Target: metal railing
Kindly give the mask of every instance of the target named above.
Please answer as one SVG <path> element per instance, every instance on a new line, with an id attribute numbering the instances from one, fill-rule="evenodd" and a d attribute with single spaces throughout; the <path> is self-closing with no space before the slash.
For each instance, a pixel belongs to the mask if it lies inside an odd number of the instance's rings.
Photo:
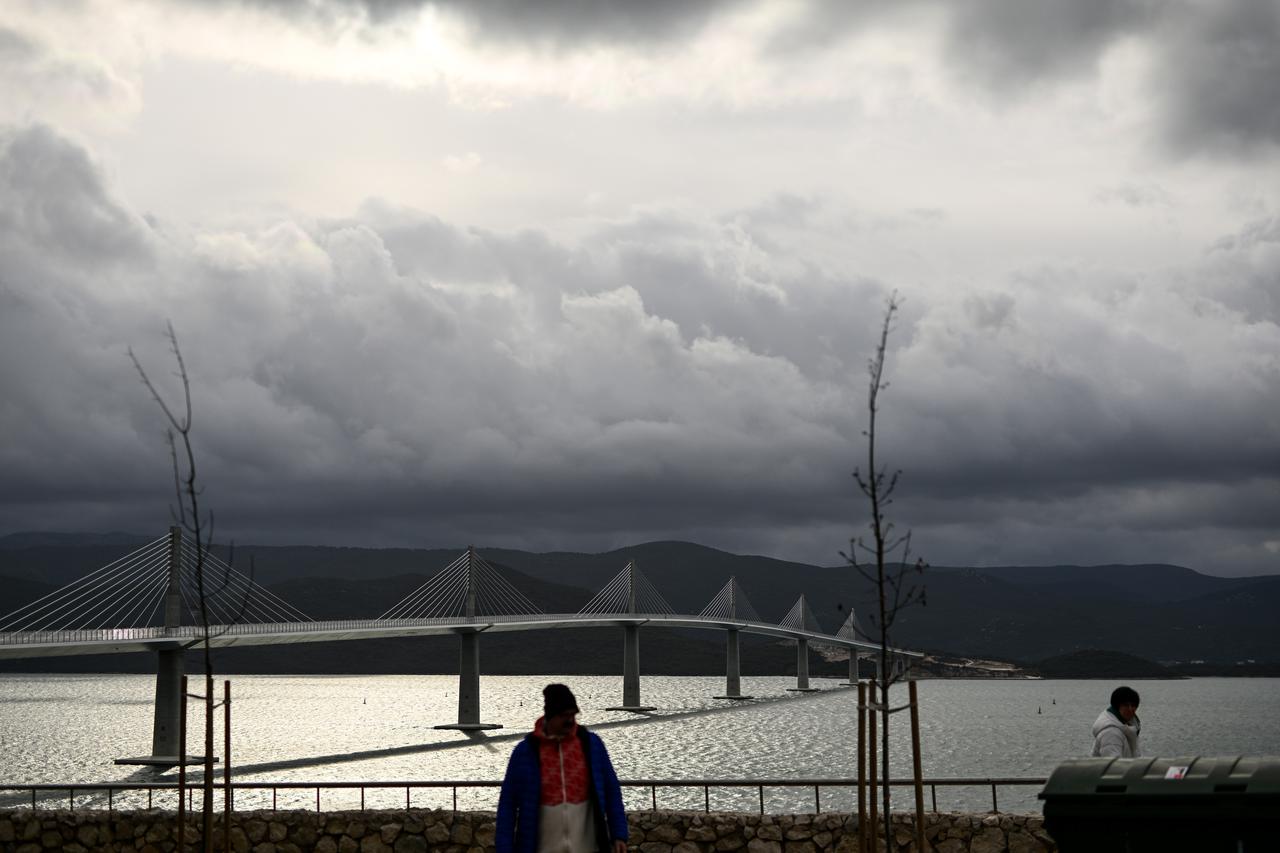
<path id="1" fill-rule="evenodd" d="M 321 792 L 328 790 L 360 790 L 360 808 L 364 810 L 367 790 L 405 790 L 405 809 L 412 807 L 412 792 L 422 789 L 450 789 L 452 793 L 452 810 L 458 812 L 458 789 L 499 788 L 502 782 L 494 780 L 466 780 L 404 781 L 381 780 L 377 781 L 241 781 L 230 784 L 233 803 L 237 792 L 271 790 L 271 811 L 277 811 L 279 791 L 314 791 L 315 811 L 321 811 Z M 619 781 L 624 789 L 649 789 L 651 810 L 658 811 L 658 789 L 702 789 L 704 811 L 710 813 L 710 795 L 712 788 L 757 789 L 759 814 L 765 814 L 765 790 L 776 788 L 813 788 L 814 814 L 822 814 L 822 789 L 858 789 L 857 779 L 830 778 L 824 779 L 639 779 Z M 116 783 L 0 785 L 0 790 L 28 794 L 31 810 L 41 808 L 38 793 L 62 793 L 70 810 L 76 810 L 76 794 L 107 794 L 107 811 L 115 810 L 115 794 L 129 792 L 147 792 L 147 809 L 154 808 L 154 794 L 158 792 L 179 794 L 177 783 Z M 1047 779 L 1042 777 L 953 777 L 949 778 L 924 778 L 921 783 L 930 789 L 932 811 L 937 812 L 937 788 L 990 787 L 993 814 L 999 812 L 997 789 L 1001 787 L 1043 786 Z M 193 808 L 195 794 L 203 790 L 199 784 L 183 786 Z M 915 783 L 909 779 L 890 779 L 890 788 L 912 787 Z M 214 793 L 225 793 L 228 786 L 222 782 L 214 782 Z M 21 804 L 27 806 L 28 798 L 22 797 Z"/>

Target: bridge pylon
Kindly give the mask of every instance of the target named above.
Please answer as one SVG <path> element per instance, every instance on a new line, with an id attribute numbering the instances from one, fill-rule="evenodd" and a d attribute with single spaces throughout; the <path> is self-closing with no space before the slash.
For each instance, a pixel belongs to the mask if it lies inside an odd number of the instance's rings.
<path id="1" fill-rule="evenodd" d="M 475 627 L 458 628 L 460 647 L 459 662 L 458 714 L 457 723 L 435 725 L 435 729 L 470 731 L 490 730 L 503 728 L 501 724 L 480 722 L 480 665 L 479 650 L 480 630 Z M 478 615 L 477 599 L 480 587 L 479 566 L 474 547 L 469 545 L 466 556 L 466 588 L 463 614 L 466 619 L 474 622 Z"/>
<path id="2" fill-rule="evenodd" d="M 617 622 L 623 630 L 623 703 L 606 709 L 634 712 L 644 712 L 655 710 L 654 706 L 642 705 L 640 690 L 640 672 L 639 629 L 648 620 L 644 614 L 671 616 L 675 612 L 638 569 L 634 561 L 630 561 L 622 571 L 617 575 L 579 611 L 579 615 L 595 616 L 614 615 L 621 617 Z"/>
<path id="3" fill-rule="evenodd" d="M 841 683 L 841 686 L 857 686 L 860 679 L 860 674 L 859 670 L 861 655 L 856 649 L 849 649 L 849 670 L 848 681 Z"/>
<path id="4" fill-rule="evenodd" d="M 855 610 L 850 606 L 849 614 L 840 628 L 837 632 L 836 636 L 852 640 L 866 640 L 868 636 L 857 619 Z M 855 648 L 849 648 L 849 679 L 840 686 L 855 686 L 860 682 L 859 663 L 862 654 Z"/>
<path id="5" fill-rule="evenodd" d="M 623 700 L 621 705 L 609 707 L 605 710 L 616 710 L 640 713 L 656 710 L 655 706 L 642 705 L 640 685 L 640 659 L 639 632 L 642 622 L 626 622 L 622 624 L 624 637 L 623 658 Z M 625 612 L 633 615 L 638 613 L 637 600 L 637 582 L 638 570 L 634 561 L 630 561 L 624 570 L 627 578 L 627 589 L 626 594 L 627 608 Z"/>
<path id="6" fill-rule="evenodd" d="M 451 631 L 460 637 L 458 722 L 438 725 L 434 728 L 470 731 L 502 728 L 500 724 L 480 722 L 480 683 L 479 634 L 493 626 L 492 617 L 529 616 L 543 612 L 481 556 L 472 545 L 468 549 L 377 619 L 390 626 L 415 626 L 447 619 Z"/>
<path id="7" fill-rule="evenodd" d="M 758 614 L 754 611 L 738 584 L 735 577 L 731 577 L 725 586 L 701 612 L 700 617 L 712 619 L 722 619 L 733 622 L 743 619 L 750 621 L 760 621 Z M 724 694 L 712 698 L 732 700 L 747 700 L 753 697 L 741 693 L 741 678 L 739 636 L 739 628 L 730 626 L 726 630 L 726 685 Z"/>
<path id="8" fill-rule="evenodd" d="M 793 607 L 779 624 L 796 630 L 817 633 L 821 632 L 816 619 L 807 604 L 806 596 L 802 593 Z M 801 636 L 796 638 L 797 648 L 797 675 L 796 688 L 787 688 L 787 692 L 813 692 L 817 689 L 811 687 L 809 681 L 809 663 L 808 638 Z"/>
<path id="9" fill-rule="evenodd" d="M 184 661 L 185 647 L 175 639 L 174 647 L 158 650 L 153 712 L 153 741 L 150 755 L 115 759 L 115 764 L 169 767 L 179 764 L 181 719 L 185 705 L 182 694 L 182 682 L 185 671 Z M 184 542 L 182 527 L 174 525 L 169 530 L 168 563 L 167 581 L 164 596 L 164 633 L 171 636 L 182 623 L 181 573 Z M 184 764 L 199 764 L 204 762 L 204 756 L 186 756 Z"/>

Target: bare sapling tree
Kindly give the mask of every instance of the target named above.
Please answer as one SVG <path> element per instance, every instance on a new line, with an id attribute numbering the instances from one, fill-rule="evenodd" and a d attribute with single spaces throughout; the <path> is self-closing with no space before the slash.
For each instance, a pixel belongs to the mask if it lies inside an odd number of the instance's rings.
<path id="1" fill-rule="evenodd" d="M 128 354 L 143 383 L 167 420 L 166 439 L 170 450 L 176 499 L 172 512 L 175 521 L 192 539 L 195 555 L 194 574 L 200 633 L 196 642 L 202 648 L 204 672 L 205 737 L 203 759 L 202 839 L 205 851 L 213 851 L 214 710 L 214 673 L 210 640 L 227 629 L 212 633 L 208 602 L 232 584 L 229 562 L 221 577 L 206 571 L 214 527 L 213 512 L 202 509 L 200 500 L 203 490 L 197 479 L 196 457 L 192 441 L 193 416 L 190 377 L 174 330 L 170 322 L 166 334 L 176 366 L 174 373 L 181 386 L 181 406 L 171 406 L 162 395 L 130 347 Z M 240 603 L 240 612 L 230 620 L 237 621 L 247 604 L 247 593 Z"/>
<path id="2" fill-rule="evenodd" d="M 877 460 L 877 433 L 880 395 L 890 387 L 885 372 L 889 339 L 901 302 L 895 291 L 889 297 L 874 354 L 868 361 L 867 427 L 863 432 L 867 447 L 866 469 L 856 468 L 853 477 L 870 507 L 869 534 L 851 538 L 848 551 L 840 554 L 863 580 L 871 586 L 875 597 L 873 613 L 870 617 L 873 638 L 879 643 L 877 671 L 870 690 L 871 712 L 880 714 L 880 748 L 883 830 L 887 845 L 893 836 L 891 829 L 889 773 L 890 762 L 889 723 L 891 714 L 908 709 L 909 705 L 891 709 L 889 702 L 890 686 L 905 677 L 892 644 L 892 629 L 903 610 L 913 605 L 926 603 L 925 588 L 920 579 L 928 564 L 912 556 L 910 531 L 898 533 L 886 514 L 898 485 L 901 471 L 889 469 Z"/>

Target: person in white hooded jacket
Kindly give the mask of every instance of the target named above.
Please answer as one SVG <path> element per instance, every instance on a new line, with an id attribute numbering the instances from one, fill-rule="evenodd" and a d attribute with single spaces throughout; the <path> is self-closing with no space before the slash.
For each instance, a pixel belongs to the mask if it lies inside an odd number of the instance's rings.
<path id="1" fill-rule="evenodd" d="M 1120 686 L 1111 694 L 1111 705 L 1100 713 L 1092 728 L 1094 742 L 1091 755 L 1095 757 L 1130 758 L 1139 756 L 1138 737 L 1142 726 L 1136 712 L 1139 705 L 1139 694 L 1130 687 Z"/>

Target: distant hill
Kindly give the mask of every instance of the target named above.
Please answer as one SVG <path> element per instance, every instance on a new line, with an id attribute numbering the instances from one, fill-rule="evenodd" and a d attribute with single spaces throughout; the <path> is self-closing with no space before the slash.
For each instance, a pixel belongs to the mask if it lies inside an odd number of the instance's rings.
<path id="1" fill-rule="evenodd" d="M 1167 679 L 1184 677 L 1155 662 L 1117 651 L 1087 649 L 1058 656 L 1037 662 L 1034 666 L 1035 671 L 1044 678 L 1063 679 Z"/>
<path id="2" fill-rule="evenodd" d="M 955 656 L 1035 662 L 1092 649 L 1112 649 L 1161 663 L 1198 661 L 1217 666 L 1252 660 L 1261 665 L 1280 662 L 1280 636 L 1273 621 L 1280 610 L 1280 577 L 1218 578 L 1175 565 L 1136 565 L 967 568 L 932 568 L 927 572 L 928 606 L 903 612 L 895 629 L 896 643 Z M 845 567 L 821 567 L 758 556 L 742 556 L 684 542 L 652 542 L 598 554 L 542 553 L 480 548 L 482 554 L 546 612 L 575 612 L 632 559 L 677 611 L 698 613 L 733 575 L 763 619 L 779 622 L 802 591 L 822 626 L 833 633 L 853 606 L 868 629 L 872 602 L 867 587 Z M 421 582 L 453 560 L 462 549 L 376 549 L 299 546 L 238 546 L 233 560 L 242 570 L 253 564 L 256 578 L 314 618 L 373 618 L 386 610 Z M 68 539 L 16 547 L 36 534 L 13 534 L 0 549 L 0 589 L 5 590 L 1 613 L 124 555 L 138 543 L 107 544 Z M 552 654 L 566 641 L 604 648 L 601 665 L 616 668 L 618 638 L 608 631 L 593 637 L 584 629 L 521 634 L 508 653 L 500 636 L 486 637 L 483 650 L 485 672 L 527 649 Z M 713 674 L 723 667 L 722 638 L 712 632 L 672 635 L 681 660 L 663 665 L 702 667 Z M 385 653 L 395 666 L 436 666 L 415 656 L 425 640 L 411 640 L 403 652 Z M 657 666 L 660 630 L 645 630 L 642 666 Z M 384 666 L 382 654 L 352 652 L 351 666 Z M 761 649 L 776 648 L 778 666 L 793 668 L 788 645 L 765 642 Z M 441 671 L 454 671 L 456 648 L 443 644 Z M 326 653 L 336 666 L 349 652 L 333 649 Z"/>
<path id="3" fill-rule="evenodd" d="M 988 567 L 976 570 L 988 576 L 1035 589 L 1039 594 L 1062 595 L 1092 601 L 1103 595 L 1113 601 L 1138 603 L 1159 602 L 1173 602 L 1250 584 L 1257 578 L 1224 578 L 1205 575 L 1188 568 L 1165 564 L 1112 565 L 1080 566 Z"/>

